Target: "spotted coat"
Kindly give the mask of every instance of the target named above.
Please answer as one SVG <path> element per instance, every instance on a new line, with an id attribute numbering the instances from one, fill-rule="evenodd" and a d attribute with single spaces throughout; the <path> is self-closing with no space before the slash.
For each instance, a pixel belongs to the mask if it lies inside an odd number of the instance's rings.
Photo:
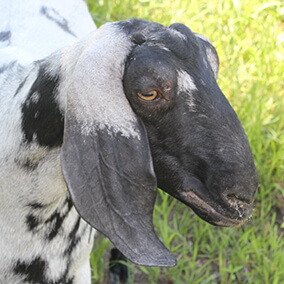
<path id="1" fill-rule="evenodd" d="M 44 63 L 40 60 L 66 45 L 70 44 L 96 28 L 83 1 L 39 1 L 31 3 L 32 7 L 21 1 L 10 1 L 0 0 L 0 84 L 1 88 L 0 103 L 0 119 L 1 123 L 0 142 L 0 248 L 1 252 L 0 263 L 0 283 L 90 283 L 90 270 L 88 261 L 95 231 L 80 218 L 73 205 L 65 185 L 60 168 L 59 147 L 62 143 L 63 120 L 57 99 L 57 89 L 60 79 L 58 74 L 52 73 Z M 50 130 L 47 125 L 53 120 L 55 128 Z M 80 18 L 80 26 L 75 22 Z"/>

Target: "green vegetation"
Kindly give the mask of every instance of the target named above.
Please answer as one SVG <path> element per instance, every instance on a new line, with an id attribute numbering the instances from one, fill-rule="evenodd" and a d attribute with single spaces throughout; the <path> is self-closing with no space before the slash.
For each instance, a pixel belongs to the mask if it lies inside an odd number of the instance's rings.
<path id="1" fill-rule="evenodd" d="M 220 58 L 219 85 L 235 109 L 245 129 L 250 141 L 259 175 L 260 185 L 255 204 L 254 216 L 242 228 L 216 228 L 201 220 L 189 209 L 163 192 L 159 193 L 154 214 L 154 223 L 160 236 L 178 259 L 177 267 L 168 269 L 139 267 L 131 264 L 131 283 L 227 283 L 266 283 L 271 284 L 284 283 L 284 131 L 284 1 L 252 0 L 222 0 L 218 1 L 190 0 L 89 0 L 88 3 L 94 19 L 98 26 L 107 21 L 115 21 L 133 17 L 142 18 L 168 25 L 174 22 L 182 22 L 194 31 L 202 34 L 209 38 L 216 48 Z M 94 283 L 105 283 L 103 279 L 103 270 L 108 268 L 102 257 L 110 242 L 102 238 L 97 246 L 99 252 L 95 252 L 96 258 L 92 257 L 93 277 Z"/>

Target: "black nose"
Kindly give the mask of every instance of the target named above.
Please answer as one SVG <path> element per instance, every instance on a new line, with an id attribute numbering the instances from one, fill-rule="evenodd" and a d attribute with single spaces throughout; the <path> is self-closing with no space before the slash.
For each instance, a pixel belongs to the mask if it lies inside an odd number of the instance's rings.
<path id="1" fill-rule="evenodd" d="M 224 192 L 223 195 L 224 198 L 228 203 L 238 201 L 239 203 L 243 203 L 248 205 L 252 203 L 254 200 L 257 190 L 258 185 L 253 185 L 245 187 L 241 187 L 237 185 L 232 189 Z"/>
<path id="2" fill-rule="evenodd" d="M 236 201 L 241 202 L 248 205 L 253 203 L 255 197 L 257 192 L 258 184 L 258 174 L 254 165 L 250 167 L 246 167 L 246 169 L 239 169 L 235 175 L 229 177 L 224 179 L 226 181 L 223 185 L 223 188 L 226 188 L 222 194 L 225 201 L 229 201 L 232 200 Z"/>

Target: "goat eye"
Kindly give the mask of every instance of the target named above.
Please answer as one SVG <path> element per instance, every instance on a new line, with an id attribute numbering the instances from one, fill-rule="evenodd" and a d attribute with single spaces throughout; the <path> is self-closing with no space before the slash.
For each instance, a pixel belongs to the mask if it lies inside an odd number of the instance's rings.
<path id="1" fill-rule="evenodd" d="M 138 97 L 142 99 L 143 100 L 147 101 L 151 101 L 155 100 L 158 96 L 158 92 L 154 90 L 152 91 L 147 93 L 143 93 L 139 92 L 137 93 Z"/>

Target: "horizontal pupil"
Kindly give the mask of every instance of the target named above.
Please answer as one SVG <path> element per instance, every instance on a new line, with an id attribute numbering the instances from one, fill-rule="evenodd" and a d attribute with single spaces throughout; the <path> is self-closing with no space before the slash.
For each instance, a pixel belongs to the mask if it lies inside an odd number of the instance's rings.
<path id="1" fill-rule="evenodd" d="M 142 93 L 142 96 L 149 97 L 154 96 L 154 94 L 152 93 L 147 93 L 149 94 Z"/>

